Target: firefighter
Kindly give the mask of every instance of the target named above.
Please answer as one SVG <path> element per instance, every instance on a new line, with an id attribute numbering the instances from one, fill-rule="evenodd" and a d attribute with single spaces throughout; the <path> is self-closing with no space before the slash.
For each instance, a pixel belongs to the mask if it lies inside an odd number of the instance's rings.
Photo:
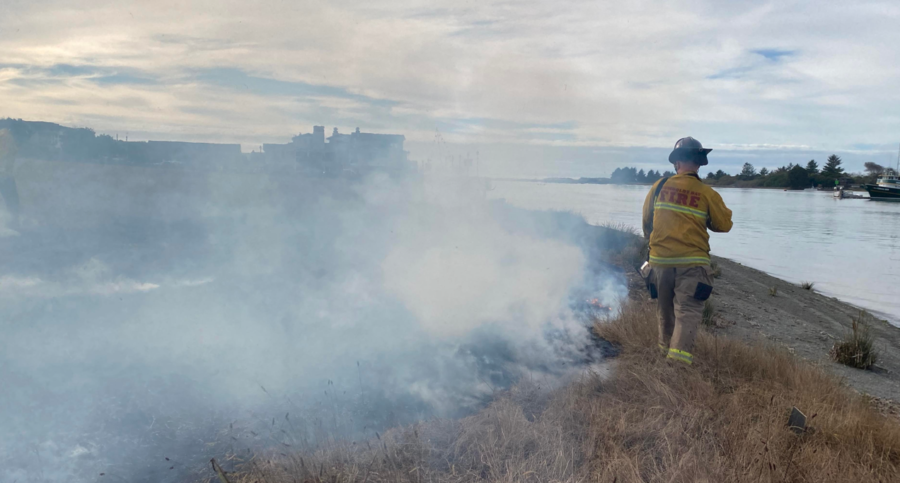
<path id="1" fill-rule="evenodd" d="M 8 129 L 0 129 L 0 194 L 3 198 L 8 212 L 11 218 L 11 225 L 14 229 L 18 229 L 19 221 L 19 197 L 14 175 L 17 146 L 12 134 Z"/>
<path id="2" fill-rule="evenodd" d="M 689 364 L 693 363 L 693 346 L 702 316 L 705 301 L 711 296 L 713 279 L 710 265 L 708 229 L 717 232 L 729 232 L 732 226 L 732 212 L 727 208 L 719 194 L 701 181 L 698 172 L 700 167 L 708 164 L 707 155 L 712 149 L 705 149 L 700 142 L 690 137 L 679 139 L 668 158 L 673 163 L 677 174 L 657 181 L 647 195 L 643 209 L 643 232 L 649 243 L 649 262 L 651 270 L 648 279 L 651 296 L 657 298 L 659 326 L 659 346 L 668 359 Z"/>

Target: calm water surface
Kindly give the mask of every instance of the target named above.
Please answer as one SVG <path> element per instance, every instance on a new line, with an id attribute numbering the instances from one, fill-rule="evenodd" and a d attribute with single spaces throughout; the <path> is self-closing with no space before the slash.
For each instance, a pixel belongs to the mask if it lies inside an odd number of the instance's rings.
<path id="1" fill-rule="evenodd" d="M 718 190 L 733 213 L 734 228 L 727 234 L 711 234 L 710 245 L 713 254 L 726 257 L 791 282 L 813 281 L 817 291 L 867 309 L 900 326 L 900 203 L 876 202 L 865 200 L 834 200 L 829 192 L 722 188 Z M 579 185 L 505 181 L 495 181 L 490 196 L 525 208 L 575 211 L 581 214 L 591 223 L 617 222 L 640 228 L 642 204 L 648 190 L 646 186 Z"/>

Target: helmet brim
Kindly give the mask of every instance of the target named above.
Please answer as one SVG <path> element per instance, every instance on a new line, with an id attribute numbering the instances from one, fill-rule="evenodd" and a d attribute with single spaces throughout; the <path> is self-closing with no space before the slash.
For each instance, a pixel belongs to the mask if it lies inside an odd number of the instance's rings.
<path id="1" fill-rule="evenodd" d="M 676 148 L 669 154 L 669 162 L 673 164 L 679 161 L 693 162 L 701 166 L 704 166 L 708 164 L 707 154 L 713 150 L 710 148 L 692 149 L 686 148 Z"/>

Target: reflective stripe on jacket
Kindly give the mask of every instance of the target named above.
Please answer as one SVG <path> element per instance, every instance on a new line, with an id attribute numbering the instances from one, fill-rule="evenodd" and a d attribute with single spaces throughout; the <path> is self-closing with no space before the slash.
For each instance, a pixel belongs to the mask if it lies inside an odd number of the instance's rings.
<path id="1" fill-rule="evenodd" d="M 702 182 L 695 173 L 671 176 L 663 186 L 654 206 L 650 206 L 657 186 L 661 180 L 654 184 L 646 198 L 643 209 L 643 231 L 645 237 L 650 236 L 650 265 L 681 266 L 708 265 L 710 260 L 707 228 L 717 232 L 729 232 L 732 226 L 732 212 L 725 205 L 720 195 L 710 187 Z M 652 234 L 650 215 L 653 209 Z"/>

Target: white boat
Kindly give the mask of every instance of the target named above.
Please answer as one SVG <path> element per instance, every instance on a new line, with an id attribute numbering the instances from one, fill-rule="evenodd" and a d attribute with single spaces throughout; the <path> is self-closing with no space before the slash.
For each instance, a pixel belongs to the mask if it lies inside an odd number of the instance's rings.
<path id="1" fill-rule="evenodd" d="M 868 199 L 868 197 L 845 191 L 843 187 L 834 187 L 833 197 L 836 199 Z"/>

